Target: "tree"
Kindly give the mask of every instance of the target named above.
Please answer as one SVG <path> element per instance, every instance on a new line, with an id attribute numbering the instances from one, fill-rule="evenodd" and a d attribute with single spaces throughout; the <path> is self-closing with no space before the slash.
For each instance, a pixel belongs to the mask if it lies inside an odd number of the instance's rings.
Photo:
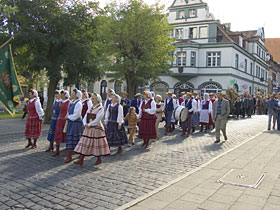
<path id="1" fill-rule="evenodd" d="M 76 84 L 82 79 L 91 80 L 93 81 L 100 78 L 102 74 L 102 69 L 100 67 L 103 52 L 102 45 L 102 41 L 98 35 L 99 31 L 98 5 L 91 2 L 87 3 L 76 0 L 38 0 L 34 1 L 24 0 L 9 0 L 9 5 L 18 7 L 18 14 L 12 15 L 7 19 L 6 32 L 10 34 L 15 33 L 19 33 L 14 42 L 16 50 L 20 52 L 16 58 L 16 61 L 21 61 L 22 66 L 27 67 L 30 76 L 34 72 L 46 71 L 49 79 L 47 109 L 46 114 L 45 123 L 49 123 L 51 119 L 54 93 L 59 81 L 62 79 L 62 71 L 66 76 L 65 80 L 68 85 Z"/>
<path id="2" fill-rule="evenodd" d="M 15 6 L 8 5 L 6 4 L 6 0 L 2 0 L 0 3 L 0 15 L 1 23 L 0 32 L 4 32 L 4 29 L 3 31 L 5 24 L 6 26 L 6 22 L 7 18 L 9 18 L 11 14 L 15 14 L 17 10 L 17 7 Z"/>
<path id="3" fill-rule="evenodd" d="M 167 21 L 167 16 L 163 14 L 163 8 L 158 5 L 149 6 L 142 1 L 144 0 L 129 0 L 124 4 L 118 5 L 114 3 L 106 7 L 106 9 L 108 16 L 107 28 L 105 37 L 110 50 L 111 55 L 113 59 L 108 69 L 109 71 L 109 76 L 118 79 L 124 79 L 127 84 L 127 89 L 129 97 L 133 97 L 137 87 L 146 81 L 150 81 L 157 78 L 161 74 L 168 71 L 169 67 L 168 62 L 172 60 L 171 52 L 175 50 L 173 44 L 174 40 L 170 38 L 170 33 L 172 28 Z"/>

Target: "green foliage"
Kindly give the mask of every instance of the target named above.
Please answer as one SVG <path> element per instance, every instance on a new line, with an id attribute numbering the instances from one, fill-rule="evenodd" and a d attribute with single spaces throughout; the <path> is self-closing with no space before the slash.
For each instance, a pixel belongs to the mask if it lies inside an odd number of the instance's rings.
<path id="1" fill-rule="evenodd" d="M 137 85 L 142 84 L 146 81 L 156 79 L 160 74 L 168 72 L 169 67 L 168 62 L 172 60 L 172 56 L 169 56 L 170 52 L 174 51 L 173 40 L 169 37 L 171 29 L 172 29 L 167 20 L 167 16 L 163 14 L 163 8 L 158 5 L 149 6 L 142 0 L 128 0 L 127 2 L 118 6 L 115 2 L 105 8 L 108 15 L 108 21 L 103 25 L 107 28 L 105 36 L 111 54 L 113 58 L 111 64 L 108 68 L 110 76 L 117 79 L 125 79 L 127 83 L 130 96 L 134 94 Z"/>
<path id="2" fill-rule="evenodd" d="M 1 21 L 0 32 L 4 33 L 4 27 L 6 23 L 6 21 L 10 16 L 11 14 L 15 14 L 17 12 L 17 8 L 16 6 L 8 5 L 7 4 L 7 0 L 1 0 L 0 5 L 0 17 Z"/>

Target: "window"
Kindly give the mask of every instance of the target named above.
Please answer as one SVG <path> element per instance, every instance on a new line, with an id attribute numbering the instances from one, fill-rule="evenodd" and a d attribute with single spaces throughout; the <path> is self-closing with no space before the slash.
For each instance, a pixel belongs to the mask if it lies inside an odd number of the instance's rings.
<path id="1" fill-rule="evenodd" d="M 196 65 L 196 52 L 191 52 L 191 61 L 190 65 L 193 67 L 197 66 Z"/>
<path id="2" fill-rule="evenodd" d="M 258 46 L 257 47 L 257 54 L 259 57 L 259 52 L 260 50 Z"/>
<path id="3" fill-rule="evenodd" d="M 265 79 L 267 82 L 268 78 L 268 74 L 266 70 L 265 75 Z"/>
<path id="4" fill-rule="evenodd" d="M 186 52 L 177 52 L 177 65 L 180 66 L 186 66 Z"/>
<path id="5" fill-rule="evenodd" d="M 244 61 L 245 64 L 245 68 L 244 66 L 245 72 L 246 74 L 247 72 L 247 62 L 248 64 L 247 59 L 245 59 L 245 63 Z"/>
<path id="6" fill-rule="evenodd" d="M 237 53 L 235 56 L 235 68 L 238 69 L 239 59 L 239 55 Z"/>
<path id="7" fill-rule="evenodd" d="M 221 53 L 219 52 L 208 52 L 207 55 L 207 66 L 210 67 L 217 67 L 221 65 Z"/>
<path id="8" fill-rule="evenodd" d="M 180 10 L 179 13 L 179 19 L 184 19 L 185 17 L 185 10 Z"/>
<path id="9" fill-rule="evenodd" d="M 180 29 L 176 29 L 175 32 L 175 37 L 179 39 L 183 39 L 183 31 L 184 31 L 181 27 Z"/>
<path id="10" fill-rule="evenodd" d="M 196 10 L 195 9 L 191 9 L 190 8 L 188 17 L 193 18 L 191 17 L 196 17 Z"/>
<path id="11" fill-rule="evenodd" d="M 264 69 L 262 69 L 261 72 L 261 78 L 264 78 Z"/>
<path id="12" fill-rule="evenodd" d="M 253 63 L 251 61 L 250 66 L 250 74 L 253 75 Z"/>
<path id="13" fill-rule="evenodd" d="M 189 31 L 189 39 L 196 39 L 197 37 L 197 28 L 190 28 Z"/>
<path id="14" fill-rule="evenodd" d="M 208 36 L 208 27 L 200 27 L 200 29 L 199 34 L 200 38 L 207 38 Z"/>

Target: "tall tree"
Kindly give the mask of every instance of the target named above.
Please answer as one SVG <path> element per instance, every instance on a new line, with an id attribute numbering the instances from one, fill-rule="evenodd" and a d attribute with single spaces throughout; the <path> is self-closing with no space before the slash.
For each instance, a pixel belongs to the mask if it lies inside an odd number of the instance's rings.
<path id="1" fill-rule="evenodd" d="M 24 48 L 18 56 L 18 60 L 21 60 L 22 64 L 26 62 L 23 66 L 27 66 L 29 72 L 37 72 L 46 71 L 49 79 L 47 108 L 45 122 L 49 123 L 51 118 L 54 93 L 59 81 L 62 79 L 62 75 L 65 75 L 65 79 L 68 85 L 75 84 L 81 79 L 92 80 L 99 79 L 102 74 L 102 70 L 99 66 L 103 52 L 102 47 L 102 41 L 98 35 L 99 31 L 98 4 L 90 2 L 88 3 L 77 0 L 38 0 L 34 1 L 24 0 L 9 0 L 11 6 L 15 6 L 19 9 L 17 15 L 12 15 L 7 19 L 6 30 L 9 33 L 19 33 L 15 41 L 16 48 Z"/>
<path id="2" fill-rule="evenodd" d="M 163 8 L 157 4 L 150 6 L 146 4 L 143 0 L 127 0 L 127 2 L 123 4 L 117 5 L 116 2 L 106 7 L 108 18 L 107 29 L 106 33 L 107 43 L 110 47 L 110 51 L 113 61 L 109 67 L 109 76 L 118 79 L 124 79 L 127 84 L 127 90 L 130 98 L 134 96 L 137 86 L 142 84 L 146 81 L 150 81 L 157 78 L 162 72 L 168 72 L 169 67 L 168 62 L 173 59 L 170 53 L 174 50 L 173 42 L 174 40 L 170 38 L 171 27 L 167 20 L 167 15 L 163 15 Z"/>

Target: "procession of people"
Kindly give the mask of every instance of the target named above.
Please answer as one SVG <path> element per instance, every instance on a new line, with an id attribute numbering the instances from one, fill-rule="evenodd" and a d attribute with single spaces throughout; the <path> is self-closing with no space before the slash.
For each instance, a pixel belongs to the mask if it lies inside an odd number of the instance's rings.
<path id="1" fill-rule="evenodd" d="M 159 131 L 160 124 L 164 123 L 165 130 L 164 135 L 168 135 L 176 129 L 181 130 L 181 136 L 187 138 L 197 131 L 205 133 L 215 128 L 216 136 L 214 143 L 220 143 L 222 133 L 225 141 L 228 140 L 226 129 L 227 124 L 230 114 L 238 119 L 252 116 L 252 114 L 263 114 L 267 112 L 268 116 L 268 129 L 280 130 L 280 93 L 271 95 L 264 98 L 260 96 L 255 98 L 245 93 L 237 98 L 233 101 L 224 93 L 220 92 L 216 93 L 206 93 L 200 98 L 197 92 L 181 92 L 179 99 L 170 91 L 166 93 L 166 96 L 156 95 L 154 92 L 146 91 L 143 94 L 137 93 L 132 101 L 129 101 L 127 92 L 122 92 L 120 97 L 112 88 L 107 91 L 107 97 L 103 107 L 101 95 L 94 93 L 90 93 L 85 90 L 79 90 L 75 88 L 70 95 L 68 91 L 64 90 L 56 90 L 53 106 L 53 114 L 47 139 L 49 142 L 49 146 L 46 152 L 53 151 L 52 157 L 60 156 L 60 147 L 61 143 L 66 143 L 67 155 L 64 161 L 66 164 L 72 162 L 72 154 L 80 154 L 78 161 L 73 162 L 82 166 L 86 156 L 93 156 L 97 157 L 95 165 L 99 165 L 102 161 L 101 157 L 112 154 L 110 151 L 112 147 L 117 147 L 117 153 L 122 153 L 124 145 L 132 146 L 135 145 L 135 137 L 143 140 L 142 148 L 149 149 L 151 140 L 158 140 L 162 137 Z M 29 95 L 29 101 L 27 105 L 28 117 L 26 124 L 25 135 L 28 141 L 26 148 L 30 147 L 33 149 L 37 147 L 37 141 L 42 132 L 42 121 L 44 113 L 36 90 L 31 89 Z M 262 106 L 265 102 L 265 108 Z"/>

